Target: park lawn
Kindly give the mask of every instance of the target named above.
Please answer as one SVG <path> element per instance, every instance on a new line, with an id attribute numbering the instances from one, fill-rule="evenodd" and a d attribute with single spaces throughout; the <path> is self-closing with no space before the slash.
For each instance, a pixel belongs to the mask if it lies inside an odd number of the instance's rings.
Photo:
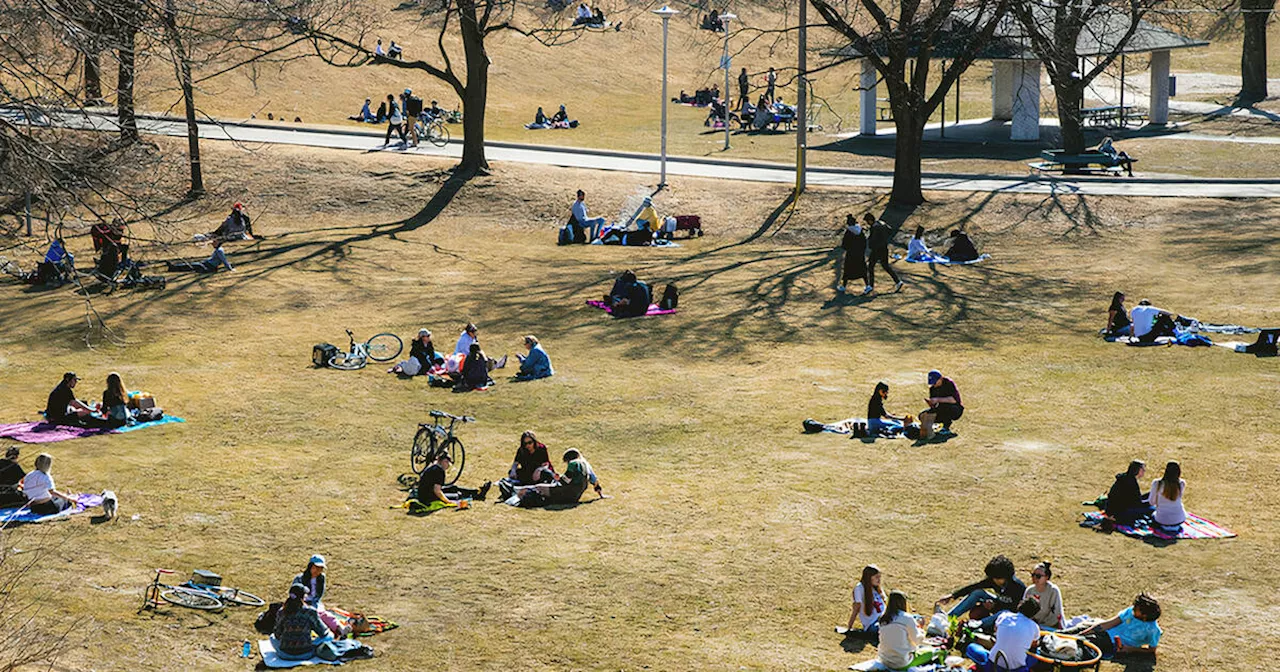
<path id="1" fill-rule="evenodd" d="M 88 351 L 82 342 L 84 302 L 68 290 L 31 292 L 16 284 L 1 285 L 0 417 L 30 420 L 64 369 L 80 372 L 83 397 L 94 398 L 113 369 L 187 424 L 23 449 L 23 465 L 48 450 L 60 488 L 117 491 L 122 517 L 98 526 L 83 517 L 58 525 L 12 531 L 9 547 L 50 549 L 20 591 L 44 601 L 48 623 L 82 622 L 59 669 L 248 669 L 235 656 L 252 631 L 253 611 L 135 613 L 153 567 L 217 570 L 230 583 L 277 601 L 313 551 L 330 561 L 327 603 L 399 621 L 401 628 L 370 640 L 379 657 L 359 669 L 574 670 L 831 670 L 874 656 L 872 647 L 847 653 L 831 629 L 848 619 L 848 591 L 863 565 L 873 563 L 925 613 L 934 598 L 977 577 L 989 556 L 1005 552 L 1025 575 L 1035 559 L 1052 559 L 1069 614 L 1111 615 L 1144 589 L 1160 597 L 1164 610 L 1160 670 L 1260 669 L 1275 608 L 1265 597 L 1280 586 L 1275 444 L 1276 362 L 1214 348 L 1125 348 L 1095 338 L 1112 290 L 1209 321 L 1280 325 L 1277 205 L 1266 201 L 1088 198 L 938 193 L 907 222 L 940 233 L 963 224 L 993 260 L 967 269 L 897 264 L 909 284 L 903 292 L 860 299 L 833 293 L 841 217 L 879 205 L 882 193 L 813 189 L 790 216 L 781 209 L 785 187 L 675 177 L 656 203 L 661 212 L 702 214 L 708 235 L 671 250 L 554 246 L 573 188 L 585 186 L 594 212 L 609 214 L 653 177 L 507 164 L 465 186 L 436 218 L 442 164 L 428 159 L 274 146 L 247 152 L 223 143 L 205 143 L 210 197 L 167 214 L 178 228 L 156 233 L 135 225 L 137 259 L 206 255 L 206 248 L 148 246 L 143 239 L 178 238 L 214 227 L 233 198 L 245 201 L 267 241 L 232 246 L 233 274 L 171 275 L 167 290 L 99 296 L 93 304 L 130 344 Z M 419 518 L 395 509 L 415 427 L 433 407 L 479 418 L 464 430 L 467 485 L 504 475 L 521 430 L 534 429 L 555 456 L 573 446 L 590 458 L 611 498 L 560 511 L 518 510 L 492 504 Z M 355 373 L 310 368 L 311 344 L 389 330 L 407 337 L 425 325 L 446 350 L 469 319 L 489 354 L 515 353 L 522 334 L 538 334 L 555 363 L 555 378 L 460 395 L 385 375 L 377 365 Z M 1079 512 L 1135 456 L 1147 459 L 1154 479 L 1169 458 L 1183 462 L 1189 509 L 1239 532 L 1239 538 L 1158 547 L 1077 527 Z M 919 412 L 926 370 L 937 367 L 956 379 L 969 410 L 948 443 L 920 446 L 800 433 L 802 419 L 859 416 L 876 381 L 890 383 L 892 412 Z M 674 280 L 683 292 L 677 316 L 617 322 L 587 307 L 627 267 L 659 288 Z M 87 260 L 88 240 L 79 235 L 70 246 Z M 178 194 L 182 166 L 169 165 Z M 182 147 L 160 140 L 177 161 Z"/>

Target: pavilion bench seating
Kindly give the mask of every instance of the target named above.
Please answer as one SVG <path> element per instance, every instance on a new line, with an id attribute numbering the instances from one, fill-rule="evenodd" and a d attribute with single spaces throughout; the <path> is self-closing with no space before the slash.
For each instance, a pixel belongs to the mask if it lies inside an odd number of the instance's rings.
<path id="1" fill-rule="evenodd" d="M 1088 169 L 1095 167 L 1108 172 L 1127 171 L 1128 176 L 1133 177 L 1132 165 L 1137 159 L 1122 155 L 1115 155 L 1090 150 L 1080 154 L 1067 154 L 1061 149 L 1042 150 L 1041 156 L 1044 161 L 1039 163 L 1030 164 L 1032 168 L 1043 171 L 1050 170 L 1063 170 L 1067 172 L 1074 172 L 1070 169 Z"/>

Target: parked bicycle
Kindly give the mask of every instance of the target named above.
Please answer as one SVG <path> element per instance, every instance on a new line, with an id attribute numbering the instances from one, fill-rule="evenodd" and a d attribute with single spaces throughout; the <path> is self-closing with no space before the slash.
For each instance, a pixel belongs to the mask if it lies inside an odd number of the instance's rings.
<path id="1" fill-rule="evenodd" d="M 361 343 L 357 343 L 351 330 L 345 329 L 350 341 L 349 352 L 345 353 L 339 353 L 330 358 L 329 363 L 330 367 L 343 370 L 357 370 L 363 368 L 369 360 L 380 362 L 390 361 L 399 356 L 403 349 L 403 341 L 397 336 L 390 333 L 380 333 Z"/>
<path id="2" fill-rule="evenodd" d="M 465 462 L 465 449 L 461 440 L 453 434 L 457 422 L 467 423 L 475 422 L 475 418 L 468 416 L 457 416 L 433 409 L 429 414 L 433 419 L 433 424 L 421 423 L 415 436 L 411 453 L 411 468 L 415 474 L 421 474 L 442 452 L 451 456 L 452 464 L 446 475 L 446 486 L 456 483 L 463 470 Z M 440 422 L 447 417 L 449 421 L 447 427 Z"/>
<path id="3" fill-rule="evenodd" d="M 450 141 L 450 134 L 447 127 L 440 118 L 432 117 L 420 118 L 417 124 L 418 135 L 437 147 L 443 147 Z"/>
<path id="4" fill-rule="evenodd" d="M 260 607 L 265 605 L 265 600 L 242 590 L 220 584 L 221 578 L 214 574 L 197 570 L 193 575 L 192 579 L 183 584 L 173 585 L 160 582 L 162 576 L 174 574 L 174 570 L 164 569 L 157 569 L 153 582 L 144 590 L 144 601 L 139 611 L 156 608 L 161 605 L 161 600 L 179 606 L 195 609 L 214 611 L 222 609 L 227 605 L 238 605 Z"/>

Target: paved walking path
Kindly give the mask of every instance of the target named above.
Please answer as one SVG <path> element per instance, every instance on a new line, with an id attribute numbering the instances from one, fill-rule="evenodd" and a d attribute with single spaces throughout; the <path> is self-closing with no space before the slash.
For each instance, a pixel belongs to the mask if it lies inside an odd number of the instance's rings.
<path id="1" fill-rule="evenodd" d="M 922 182 L 925 190 L 1081 195 L 1224 198 L 1280 198 L 1280 179 L 1251 179 L 1084 177 L 1012 176 L 926 173 Z M 403 154 L 451 158 L 461 157 L 461 144 L 453 142 L 441 148 L 424 144 L 412 149 L 383 148 L 383 130 L 322 128 L 280 124 L 200 122 L 201 138 L 248 143 L 284 144 L 364 151 L 392 151 Z M 511 162 L 651 174 L 659 173 L 659 158 L 655 155 L 599 150 L 490 142 L 486 152 L 490 162 Z M 794 183 L 794 168 L 788 164 L 690 157 L 668 157 L 667 170 L 669 175 L 756 182 Z M 892 187 L 892 172 L 820 167 L 811 167 L 808 174 L 809 185 L 863 189 Z M 139 118 L 139 128 L 143 133 L 185 137 L 185 122 L 168 118 Z M 60 120 L 64 125 L 112 130 L 116 120 L 106 115 L 67 115 Z"/>

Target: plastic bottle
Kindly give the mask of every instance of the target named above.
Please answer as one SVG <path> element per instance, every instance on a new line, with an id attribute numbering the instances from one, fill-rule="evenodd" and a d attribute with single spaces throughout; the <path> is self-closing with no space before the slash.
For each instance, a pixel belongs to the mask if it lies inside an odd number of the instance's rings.
<path id="1" fill-rule="evenodd" d="M 249 658 L 251 654 L 251 644 L 249 640 L 244 640 L 243 644 L 241 656 L 243 658 Z"/>

